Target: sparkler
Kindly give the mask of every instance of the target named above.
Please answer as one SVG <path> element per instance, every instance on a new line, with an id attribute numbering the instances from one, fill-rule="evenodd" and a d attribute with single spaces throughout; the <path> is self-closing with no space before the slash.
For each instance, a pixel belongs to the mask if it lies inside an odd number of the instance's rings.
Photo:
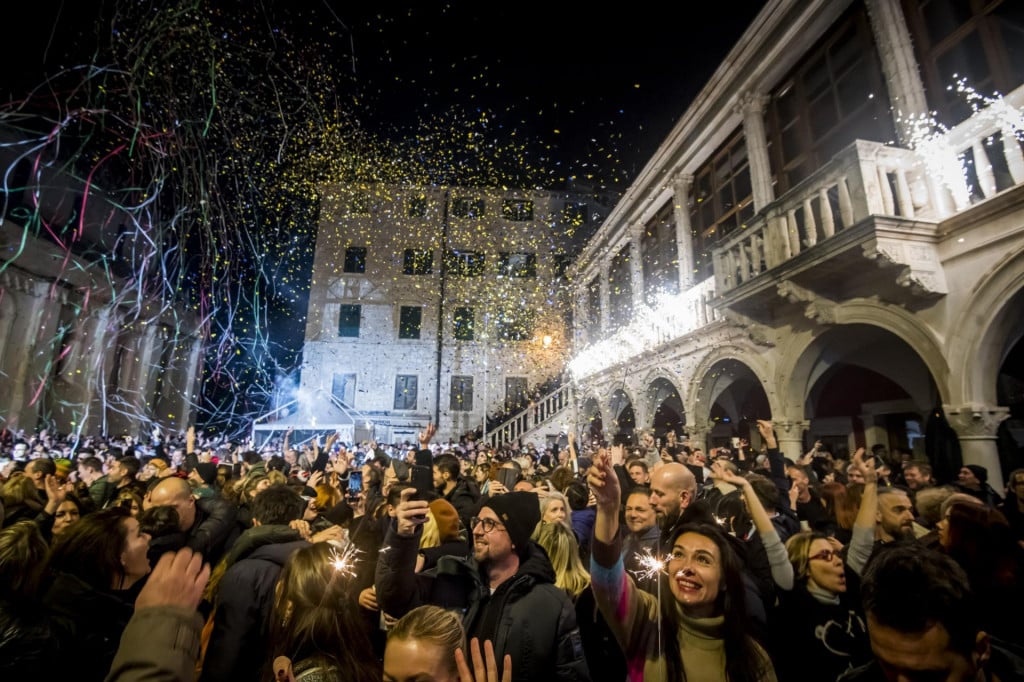
<path id="1" fill-rule="evenodd" d="M 631 571 L 638 582 L 652 579 L 656 579 L 657 599 L 656 609 L 657 613 L 658 640 L 658 657 L 662 657 L 662 581 L 659 576 L 667 573 L 666 568 L 667 562 L 652 552 L 650 548 L 645 547 L 637 551 L 634 555 L 640 567 L 639 569 Z"/>
<path id="2" fill-rule="evenodd" d="M 346 542 L 330 541 L 331 549 L 329 561 L 335 572 L 348 577 L 355 577 L 355 565 L 358 555 L 362 552 L 350 541 Z"/>

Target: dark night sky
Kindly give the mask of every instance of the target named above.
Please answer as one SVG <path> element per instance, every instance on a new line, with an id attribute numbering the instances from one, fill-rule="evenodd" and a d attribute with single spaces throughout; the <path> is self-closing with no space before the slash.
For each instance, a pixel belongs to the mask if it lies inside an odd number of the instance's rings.
<path id="1" fill-rule="evenodd" d="M 627 3 L 605 5 L 550 2 L 486 3 L 460 0 L 448 3 L 375 2 L 351 4 L 328 0 L 266 0 L 266 4 L 337 29 L 338 69 L 355 74 L 364 108 L 359 120 L 366 128 L 385 133 L 415 121 L 417 117 L 457 106 L 469 111 L 482 106 L 495 113 L 504 125 L 555 146 L 554 156 L 577 173 L 582 162 L 613 162 L 619 191 L 631 181 L 762 6 L 763 0 L 720 0 L 710 3 Z M 21 44 L 19 65 L 0 82 L 0 92 L 14 97 L 41 80 L 44 51 L 51 66 L 89 55 L 91 26 L 101 4 L 96 0 L 34 0 L 4 8 L 11 32 Z M 354 64 L 347 50 L 354 47 Z"/>

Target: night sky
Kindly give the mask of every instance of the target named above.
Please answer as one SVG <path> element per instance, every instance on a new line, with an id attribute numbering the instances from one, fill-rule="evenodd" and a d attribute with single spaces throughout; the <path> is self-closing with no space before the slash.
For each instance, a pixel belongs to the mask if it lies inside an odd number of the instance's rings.
<path id="1" fill-rule="evenodd" d="M 36 0 L 4 7 L 5 27 L 21 49 L 0 83 L 0 115 L 31 113 L 39 118 L 18 118 L 19 125 L 51 136 L 54 150 L 105 187 L 150 188 L 168 221 L 147 262 L 163 266 L 147 283 L 165 299 L 180 302 L 201 319 L 208 350 L 203 367 L 204 395 L 197 405 L 200 423 L 244 425 L 244 416 L 262 412 L 276 385 L 294 379 L 301 351 L 318 214 L 316 197 L 323 182 L 501 185 L 623 193 L 764 3 L 747 0 L 720 0 L 714 3 L 631 4 L 605 8 L 530 2 L 490 6 L 478 2 L 426 3 L 421 8 L 393 2 L 351 5 L 323 0 L 107 0 L 103 2 Z M 38 342 L 60 348 L 56 337 Z"/>

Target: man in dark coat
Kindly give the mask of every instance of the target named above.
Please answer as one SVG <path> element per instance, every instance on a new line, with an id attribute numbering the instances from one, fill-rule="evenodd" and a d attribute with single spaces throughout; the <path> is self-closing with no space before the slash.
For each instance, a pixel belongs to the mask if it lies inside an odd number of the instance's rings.
<path id="1" fill-rule="evenodd" d="M 513 680 L 589 680 L 573 604 L 565 593 L 554 586 L 555 573 L 544 551 L 529 539 L 541 516 L 535 492 L 513 492 L 489 498 L 472 525 L 474 548 L 472 558 L 441 557 L 436 568 L 419 574 L 414 573 L 419 537 L 429 503 L 411 500 L 413 490 L 403 491 L 394 526 L 389 528 L 376 573 L 376 597 L 385 613 L 399 617 L 420 604 L 433 604 L 461 612 L 467 636 L 493 641 L 497 661 L 511 654 Z"/>
<path id="2" fill-rule="evenodd" d="M 306 505 L 300 496 L 285 484 L 276 484 L 259 493 L 253 500 L 253 527 L 241 535 L 225 558 L 226 570 L 219 581 L 210 588 L 214 596 L 214 626 L 203 665 L 202 682 L 226 680 L 258 680 L 267 644 L 268 628 L 275 596 L 275 586 L 280 573 L 291 554 L 308 544 L 289 524 L 302 518 Z"/>
<path id="3" fill-rule="evenodd" d="M 158 506 L 170 506 L 177 510 L 180 522 L 180 529 L 187 537 L 186 546 L 201 554 L 212 566 L 216 566 L 238 537 L 238 528 L 236 522 L 236 509 L 228 502 L 218 497 L 210 497 L 197 500 L 188 482 L 181 478 L 171 477 L 163 480 L 155 486 L 143 505 L 147 509 Z"/>

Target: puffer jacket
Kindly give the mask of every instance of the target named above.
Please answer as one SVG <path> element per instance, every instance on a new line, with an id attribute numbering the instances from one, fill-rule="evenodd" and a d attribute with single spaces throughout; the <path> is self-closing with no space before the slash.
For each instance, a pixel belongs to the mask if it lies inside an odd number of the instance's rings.
<path id="1" fill-rule="evenodd" d="M 573 604 L 564 592 L 554 586 L 554 571 L 543 549 L 531 542 L 524 553 L 517 573 L 499 586 L 492 596 L 485 574 L 473 558 L 446 556 L 439 559 L 436 568 L 414 575 L 419 538 L 399 536 L 392 525 L 384 541 L 388 551 L 382 553 L 377 565 L 376 580 L 377 599 L 384 612 L 397 617 L 422 604 L 432 604 L 460 612 L 468 636 L 491 640 L 499 661 L 508 653 L 512 658 L 513 680 L 535 682 L 539 680 L 590 680 Z"/>
<path id="2" fill-rule="evenodd" d="M 8 599 L 0 599 L 0 679 L 7 680 L 42 679 L 53 679 L 56 673 L 54 666 L 59 649 L 46 614 L 34 604 L 19 603 Z"/>

